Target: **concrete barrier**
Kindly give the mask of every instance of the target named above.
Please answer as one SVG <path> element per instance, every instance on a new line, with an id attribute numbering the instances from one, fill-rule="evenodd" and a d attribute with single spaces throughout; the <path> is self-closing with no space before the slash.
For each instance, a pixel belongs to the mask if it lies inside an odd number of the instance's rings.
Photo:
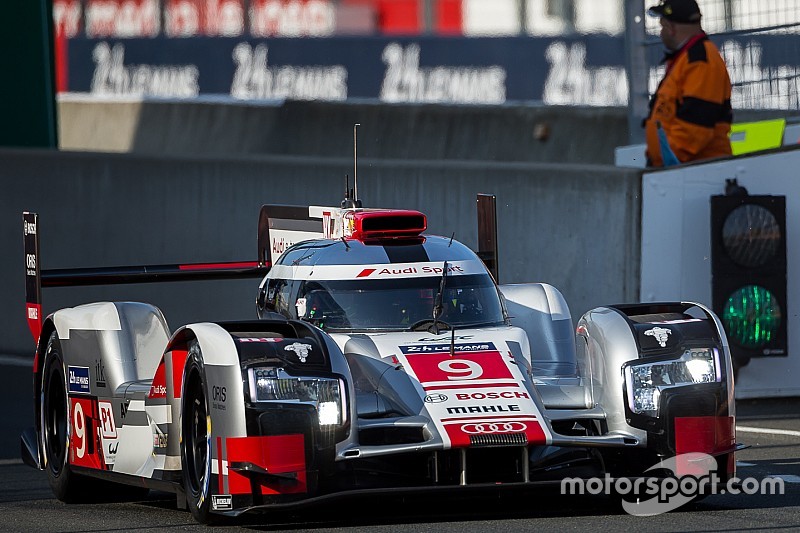
<path id="1" fill-rule="evenodd" d="M 353 124 L 360 123 L 359 154 L 380 159 L 437 159 L 605 164 L 613 164 L 615 147 L 628 144 L 627 117 L 625 108 L 605 108 L 508 105 L 504 106 L 307 102 L 220 105 L 216 102 L 187 102 L 141 101 L 113 102 L 65 96 L 59 101 L 61 149 L 70 150 L 117 151 L 156 154 L 199 154 L 225 156 L 257 154 L 308 155 L 327 157 L 351 157 Z"/>
<path id="2" fill-rule="evenodd" d="M 0 249 L 1 317 L 5 332 L 0 337 L 0 353 L 26 353 L 34 347 L 24 317 L 24 281 L 21 212 L 28 209 L 40 213 L 41 263 L 44 269 L 57 268 L 187 262 L 254 260 L 256 256 L 256 224 L 258 209 L 262 203 L 337 205 L 343 194 L 345 173 L 352 173 L 351 159 L 289 156 L 185 157 L 20 150 L 0 150 Z M 364 158 L 359 167 L 359 191 L 367 206 L 417 208 L 428 214 L 430 232 L 451 236 L 474 248 L 477 240 L 475 201 L 476 193 L 497 194 L 501 282 L 546 281 L 562 289 L 575 317 L 592 306 L 638 300 L 640 239 L 640 171 L 603 166 L 476 162 L 381 160 Z M 190 321 L 253 318 L 256 280 L 221 282 L 183 282 L 154 285 L 46 289 L 44 295 L 44 312 L 92 301 L 108 299 L 149 301 L 162 308 L 172 329 Z"/>

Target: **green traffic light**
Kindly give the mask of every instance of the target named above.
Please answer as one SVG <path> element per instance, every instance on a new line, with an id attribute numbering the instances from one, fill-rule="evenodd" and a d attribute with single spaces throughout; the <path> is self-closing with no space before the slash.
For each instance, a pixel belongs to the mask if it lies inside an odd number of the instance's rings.
<path id="1" fill-rule="evenodd" d="M 776 335 L 781 323 L 782 314 L 780 305 L 775 297 L 768 289 L 755 285 L 749 285 L 739 289 L 729 296 L 723 309 L 722 318 L 729 340 L 737 345 L 750 349 L 764 348 Z"/>

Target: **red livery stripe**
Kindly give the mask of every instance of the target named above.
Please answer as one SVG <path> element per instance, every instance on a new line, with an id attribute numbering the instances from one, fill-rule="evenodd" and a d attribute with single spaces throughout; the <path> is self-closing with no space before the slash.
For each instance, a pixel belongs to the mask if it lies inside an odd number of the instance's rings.
<path id="1" fill-rule="evenodd" d="M 216 263 L 192 264 L 178 265 L 178 270 L 212 270 L 235 269 L 256 268 L 259 266 L 257 262 L 229 262 L 225 263 Z"/>
<path id="2" fill-rule="evenodd" d="M 499 388 L 506 387 L 521 388 L 520 384 L 516 382 L 483 383 L 469 382 L 455 382 L 445 385 L 423 385 L 424 391 L 457 389 L 461 388 L 465 389 L 478 388 Z"/>

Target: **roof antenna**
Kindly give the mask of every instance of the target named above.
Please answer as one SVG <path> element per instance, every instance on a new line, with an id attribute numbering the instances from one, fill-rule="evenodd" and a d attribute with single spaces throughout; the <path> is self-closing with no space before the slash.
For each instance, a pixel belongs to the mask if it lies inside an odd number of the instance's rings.
<path id="1" fill-rule="evenodd" d="M 352 197 L 352 191 L 349 186 L 349 176 L 347 173 L 345 178 L 346 182 L 344 198 L 340 205 L 342 209 L 350 209 L 356 207 Z"/>
<path id="2" fill-rule="evenodd" d="M 353 199 L 356 207 L 360 207 L 360 203 L 358 200 L 357 170 L 357 129 L 361 124 L 355 122 L 353 130 L 354 152 L 354 194 Z"/>

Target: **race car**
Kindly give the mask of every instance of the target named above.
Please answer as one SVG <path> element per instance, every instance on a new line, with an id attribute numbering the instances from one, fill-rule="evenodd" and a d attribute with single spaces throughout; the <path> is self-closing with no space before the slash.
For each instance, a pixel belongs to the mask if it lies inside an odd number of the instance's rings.
<path id="1" fill-rule="evenodd" d="M 427 216 L 414 210 L 366 209 L 348 198 L 339 208 L 264 205 L 259 218 L 258 261 L 250 263 L 40 271 L 36 214 L 24 213 L 29 324 L 38 343 L 34 363 L 35 426 L 22 434 L 22 456 L 28 464 L 46 471 L 56 497 L 68 502 L 108 492 L 109 482 L 175 492 L 179 508 L 187 506 L 198 521 L 358 494 L 363 490 L 456 491 L 467 487 L 526 488 L 571 477 L 640 476 L 664 458 L 698 452 L 715 457 L 717 474 L 723 481 L 735 477 L 735 413 L 730 352 L 720 320 L 705 306 L 689 302 L 603 306 L 584 313 L 575 326 L 562 294 L 548 283 L 497 284 L 496 256 L 479 255 L 452 238 L 427 235 Z M 261 277 L 256 296 L 257 317 L 251 321 L 189 324 L 171 332 L 159 308 L 145 303 L 101 302 L 56 311 L 42 321 L 40 287 L 235 277 Z"/>

